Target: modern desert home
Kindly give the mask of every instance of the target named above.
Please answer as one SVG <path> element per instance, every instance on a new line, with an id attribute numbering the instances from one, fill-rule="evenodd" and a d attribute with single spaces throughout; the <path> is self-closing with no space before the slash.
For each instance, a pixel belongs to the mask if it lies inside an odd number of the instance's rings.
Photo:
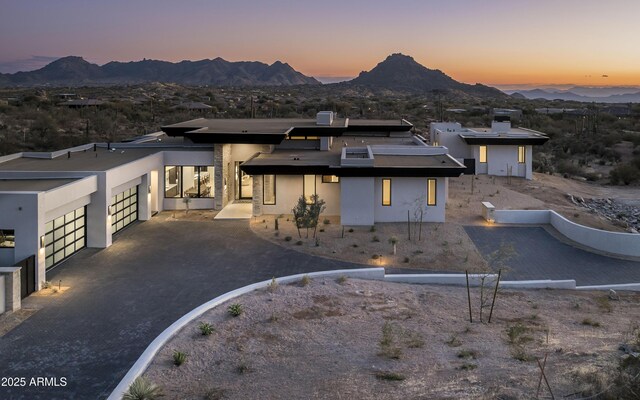
<path id="1" fill-rule="evenodd" d="M 46 278 L 46 272 L 85 247 L 102 248 L 110 246 L 115 235 L 134 222 L 148 220 L 158 211 L 190 208 L 224 210 L 228 206 L 241 204 L 248 209 L 248 215 L 288 214 L 302 194 L 310 201 L 315 193 L 327 203 L 326 215 L 339 216 L 343 225 L 371 225 L 377 222 L 406 221 L 407 214 L 422 210 L 424 221 L 444 221 L 448 178 L 459 176 L 465 171 L 465 166 L 449 155 L 446 147 L 430 146 L 420 137 L 412 133 L 413 125 L 405 120 L 353 120 L 337 117 L 331 112 L 320 112 L 315 119 L 197 119 L 163 127 L 162 131 L 121 143 L 96 143 L 49 153 L 21 153 L 0 157 L 0 267 L 29 266 L 22 275 L 24 285 L 23 294 L 39 289 Z"/>
<path id="2" fill-rule="evenodd" d="M 457 122 L 446 122 L 430 123 L 430 143 L 435 146 L 444 146 L 448 148 L 451 155 L 469 167 L 467 173 L 484 174 L 500 176 L 512 176 L 532 179 L 532 149 L 534 145 L 541 145 L 550 139 L 544 134 L 533 130 L 522 128 L 512 128 L 508 117 L 497 117 L 490 128 L 464 128 Z"/>

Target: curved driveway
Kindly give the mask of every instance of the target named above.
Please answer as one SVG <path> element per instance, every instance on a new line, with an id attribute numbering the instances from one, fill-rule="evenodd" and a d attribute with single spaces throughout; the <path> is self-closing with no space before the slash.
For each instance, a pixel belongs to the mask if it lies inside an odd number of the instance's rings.
<path id="1" fill-rule="evenodd" d="M 106 398 L 151 341 L 174 321 L 197 306 L 226 292 L 248 284 L 274 277 L 313 271 L 357 267 L 357 265 L 314 257 L 286 249 L 260 239 L 249 230 L 247 221 L 216 221 L 212 222 L 168 221 L 156 218 L 133 226 L 119 234 L 111 247 L 102 250 L 88 249 L 81 252 L 50 273 L 49 280 L 72 288 L 63 294 L 46 298 L 44 307 L 0 340 L 0 377 L 46 377 L 67 378 L 67 387 L 37 387 L 15 388 L 0 387 L 0 399 L 97 399 Z"/>
<path id="2" fill-rule="evenodd" d="M 212 222 L 172 221 L 158 216 L 150 221 L 134 225 L 119 234 L 111 247 L 103 250 L 89 249 L 82 251 L 49 274 L 50 281 L 72 287 L 63 294 L 39 299 L 45 307 L 0 339 L 0 377 L 65 377 L 68 383 L 65 387 L 0 388 L 0 399 L 98 399 L 107 397 L 149 343 L 168 326 L 190 310 L 219 295 L 245 285 L 274 277 L 313 271 L 360 267 L 354 264 L 315 257 L 286 249 L 259 238 L 251 232 L 246 221 L 217 221 Z M 505 241 L 514 241 L 519 253 L 514 269 L 508 273 L 508 279 L 576 278 L 579 284 L 598 283 L 603 279 L 609 281 L 632 277 L 640 282 L 640 263 L 607 258 L 579 250 L 557 241 L 541 228 L 502 228 L 494 230 L 466 226 L 467 231 L 483 254 L 489 253 L 495 245 Z"/>

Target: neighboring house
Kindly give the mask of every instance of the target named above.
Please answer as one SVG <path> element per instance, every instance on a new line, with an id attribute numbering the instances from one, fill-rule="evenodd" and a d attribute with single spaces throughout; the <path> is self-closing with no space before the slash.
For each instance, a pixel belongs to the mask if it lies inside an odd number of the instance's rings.
<path id="1" fill-rule="evenodd" d="M 162 132 L 146 135 L 128 142 L 109 144 L 92 144 L 50 153 L 21 153 L 0 157 L 0 266 L 11 266 L 30 257 L 35 258 L 35 290 L 46 280 L 46 271 L 86 247 L 103 248 L 110 246 L 115 235 L 133 222 L 147 220 L 158 211 L 182 209 L 221 209 L 233 202 L 249 202 L 254 215 L 290 213 L 301 194 L 311 201 L 313 193 L 326 201 L 325 215 L 340 216 L 342 225 L 371 225 L 377 222 L 406 221 L 408 212 L 412 219 L 421 209 L 424 221 L 444 221 L 448 178 L 462 175 L 466 167 L 449 155 L 446 148 L 429 146 L 411 132 L 413 125 L 404 120 L 359 120 L 337 119 L 331 112 L 321 112 L 316 119 L 197 119 L 164 127 Z"/>
<path id="2" fill-rule="evenodd" d="M 519 121 L 522 117 L 522 110 L 516 109 L 497 108 L 493 108 L 492 113 L 493 117 L 496 118 L 504 117 L 508 117 L 510 121 Z"/>
<path id="3" fill-rule="evenodd" d="M 69 100 L 64 102 L 58 103 L 59 106 L 63 106 L 71 108 L 78 108 L 95 107 L 99 107 L 105 104 L 105 102 L 100 100 L 92 99 L 77 99 L 73 100 Z"/>
<path id="4" fill-rule="evenodd" d="M 445 146 L 451 155 L 465 164 L 468 168 L 467 173 L 522 177 L 528 179 L 532 179 L 532 146 L 544 144 L 549 138 L 540 132 L 522 128 L 512 128 L 510 121 L 493 121 L 491 128 L 464 128 L 458 123 L 430 123 L 430 143 L 435 146 Z"/>
<path id="5" fill-rule="evenodd" d="M 213 107 L 204 103 L 200 102 L 185 102 L 172 107 L 174 109 L 183 109 L 193 111 L 199 111 L 205 113 L 210 111 Z"/>

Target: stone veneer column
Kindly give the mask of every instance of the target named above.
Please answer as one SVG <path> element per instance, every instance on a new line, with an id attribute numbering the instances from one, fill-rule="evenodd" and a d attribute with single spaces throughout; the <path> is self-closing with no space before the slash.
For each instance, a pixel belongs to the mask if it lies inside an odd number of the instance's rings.
<path id="1" fill-rule="evenodd" d="M 262 215 L 263 193 L 263 175 L 254 175 L 252 181 L 253 185 L 252 186 L 253 193 L 252 200 L 252 208 L 253 216 L 258 216 Z"/>
<path id="2" fill-rule="evenodd" d="M 230 159 L 230 144 L 215 144 L 214 149 L 214 193 L 215 197 L 214 206 L 215 210 L 220 210 L 228 204 L 228 192 L 227 188 L 229 183 L 226 181 L 228 177 L 228 163 Z"/>
<path id="3" fill-rule="evenodd" d="M 0 313 L 8 311 L 18 311 L 21 307 L 21 284 L 20 273 L 21 267 L 5 267 L 0 269 L 0 276 L 4 276 L 4 280 L 5 288 L 4 286 L 5 297 L 4 302 L 5 310 L 0 310 Z M 37 284 L 36 289 L 39 288 Z"/>

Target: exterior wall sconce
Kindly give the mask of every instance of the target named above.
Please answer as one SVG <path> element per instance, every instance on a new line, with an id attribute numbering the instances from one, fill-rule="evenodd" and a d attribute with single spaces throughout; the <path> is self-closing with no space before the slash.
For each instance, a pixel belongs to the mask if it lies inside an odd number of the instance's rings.
<path id="1" fill-rule="evenodd" d="M 108 208 L 107 212 L 108 216 L 112 216 L 113 210 L 112 211 L 112 206 L 110 206 L 112 205 L 108 206 Z"/>
<path id="2" fill-rule="evenodd" d="M 151 194 L 152 190 L 151 191 L 151 187 L 149 184 L 148 189 L 148 193 Z"/>
<path id="3" fill-rule="evenodd" d="M 43 235 L 41 236 L 40 237 L 40 249 L 44 249 L 45 247 L 45 236 Z"/>

